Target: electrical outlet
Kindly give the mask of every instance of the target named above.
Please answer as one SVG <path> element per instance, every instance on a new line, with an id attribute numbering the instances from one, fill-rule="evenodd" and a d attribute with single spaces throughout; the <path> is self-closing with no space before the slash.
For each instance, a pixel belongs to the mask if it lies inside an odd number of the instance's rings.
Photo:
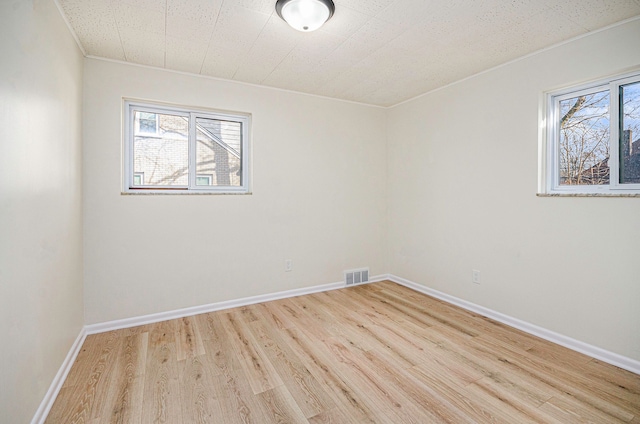
<path id="1" fill-rule="evenodd" d="M 480 271 L 478 270 L 472 270 L 472 283 L 479 284 L 480 284 Z"/>
<path id="2" fill-rule="evenodd" d="M 289 272 L 292 271 L 293 267 L 292 260 L 290 259 L 286 259 L 285 262 L 285 272 Z"/>

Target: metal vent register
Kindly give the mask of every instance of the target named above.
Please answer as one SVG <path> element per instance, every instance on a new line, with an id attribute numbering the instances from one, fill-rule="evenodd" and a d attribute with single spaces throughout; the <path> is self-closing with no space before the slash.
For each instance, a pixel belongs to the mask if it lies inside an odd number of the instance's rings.
<path id="1" fill-rule="evenodd" d="M 349 286 L 369 282 L 369 268 L 363 268 L 361 269 L 350 270 L 344 272 L 345 280 L 345 285 Z"/>

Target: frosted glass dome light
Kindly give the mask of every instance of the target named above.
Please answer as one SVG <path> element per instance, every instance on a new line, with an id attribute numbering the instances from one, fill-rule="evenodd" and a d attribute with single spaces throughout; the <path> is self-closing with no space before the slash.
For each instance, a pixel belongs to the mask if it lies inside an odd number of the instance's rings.
<path id="1" fill-rule="evenodd" d="M 279 16 L 295 29 L 304 32 L 308 32 L 313 31 L 319 28 L 333 15 L 335 8 L 334 4 L 332 0 L 277 0 L 276 5 L 276 10 Z"/>

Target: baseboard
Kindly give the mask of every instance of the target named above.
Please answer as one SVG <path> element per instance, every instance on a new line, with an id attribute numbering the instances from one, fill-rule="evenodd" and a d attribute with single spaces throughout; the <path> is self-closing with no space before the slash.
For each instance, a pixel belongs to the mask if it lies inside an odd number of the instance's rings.
<path id="1" fill-rule="evenodd" d="M 120 329 L 127 328 L 189 316 L 238 307 L 269 301 L 344 288 L 346 284 L 343 282 L 332 283 L 302 288 L 255 296 L 208 304 L 140 316 L 94 324 L 86 325 L 85 328 L 86 334 L 93 334 Z M 368 283 L 378 282 L 388 278 L 388 274 L 384 274 L 371 277 Z"/>
<path id="2" fill-rule="evenodd" d="M 631 358 L 626 357 L 552 331 L 504 314 L 441 292 L 411 281 L 391 274 L 387 278 L 394 282 L 414 290 L 444 301 L 492 319 L 530 334 L 560 345 L 602 361 L 608 363 L 637 374 L 640 374 L 640 362 Z"/>
<path id="3" fill-rule="evenodd" d="M 32 420 L 30 424 L 43 424 L 82 346 L 87 335 L 125 328 L 226 309 L 297 296 L 338 289 L 346 287 L 343 281 L 327 284 L 290 290 L 187 308 L 95 324 L 85 325 L 74 342 Z M 629 358 L 560 334 L 458 298 L 391 274 L 382 274 L 373 277 L 365 284 L 388 280 L 462 308 L 479 314 L 533 335 L 635 373 L 640 375 L 640 361 Z"/>
<path id="4" fill-rule="evenodd" d="M 31 422 L 31 424 L 40 424 L 44 423 L 52 406 L 55 401 L 60 390 L 83 344 L 87 334 L 84 327 L 82 328 L 78 336 L 72 345 L 69 351 L 51 384 L 42 401 Z"/>

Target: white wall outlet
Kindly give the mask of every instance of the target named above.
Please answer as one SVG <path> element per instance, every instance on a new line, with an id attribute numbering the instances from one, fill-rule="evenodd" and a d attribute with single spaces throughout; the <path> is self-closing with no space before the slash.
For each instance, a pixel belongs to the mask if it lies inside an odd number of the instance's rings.
<path id="1" fill-rule="evenodd" d="M 290 259 L 286 259 L 285 262 L 285 272 L 289 272 L 292 271 L 293 267 L 292 260 Z"/>
<path id="2" fill-rule="evenodd" d="M 472 283 L 479 284 L 480 284 L 480 271 L 478 270 L 472 270 Z"/>

